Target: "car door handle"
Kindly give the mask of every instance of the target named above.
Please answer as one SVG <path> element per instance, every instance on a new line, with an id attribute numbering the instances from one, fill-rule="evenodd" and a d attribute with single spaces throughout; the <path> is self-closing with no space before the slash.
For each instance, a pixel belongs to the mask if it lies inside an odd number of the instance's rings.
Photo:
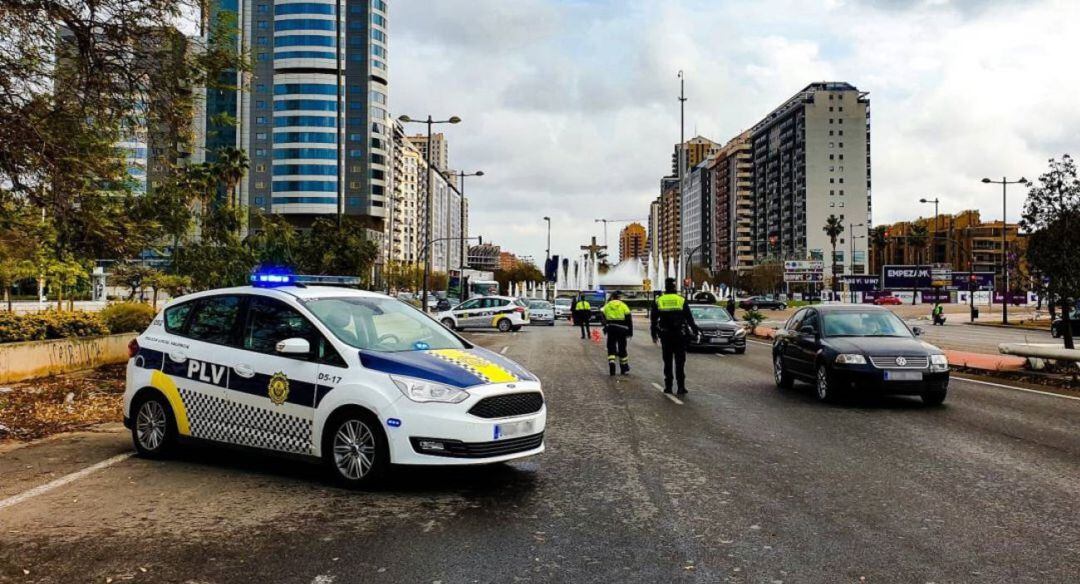
<path id="1" fill-rule="evenodd" d="M 254 369 L 250 366 L 245 364 L 241 364 L 233 367 L 233 370 L 240 376 L 246 378 L 250 378 L 254 377 L 255 373 Z"/>

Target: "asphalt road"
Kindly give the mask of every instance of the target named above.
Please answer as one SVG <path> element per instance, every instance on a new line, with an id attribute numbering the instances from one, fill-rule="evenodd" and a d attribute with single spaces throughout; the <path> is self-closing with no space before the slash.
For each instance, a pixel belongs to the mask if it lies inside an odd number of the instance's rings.
<path id="1" fill-rule="evenodd" d="M 662 382 L 658 353 L 641 330 L 631 343 L 632 375 L 608 378 L 604 350 L 563 324 L 511 334 L 473 334 L 480 344 L 502 351 L 541 375 L 549 403 L 548 451 L 532 460 L 490 467 L 457 470 L 401 469 L 381 492 L 347 492 L 326 484 L 317 467 L 212 448 L 187 450 L 176 460 L 158 462 L 129 458 L 42 494 L 4 506 L 3 500 L 129 450 L 129 438 L 119 430 L 73 435 L 0 453 L 0 582 L 363 582 L 764 582 L 946 582 L 1071 583 L 1080 576 L 1080 401 L 956 381 L 946 405 L 930 409 L 909 398 L 868 399 L 840 406 L 818 405 L 805 385 L 779 392 L 772 384 L 767 345 L 752 344 L 743 356 L 691 355 L 688 363 L 690 395 L 679 404 L 665 397 L 652 384 Z"/>

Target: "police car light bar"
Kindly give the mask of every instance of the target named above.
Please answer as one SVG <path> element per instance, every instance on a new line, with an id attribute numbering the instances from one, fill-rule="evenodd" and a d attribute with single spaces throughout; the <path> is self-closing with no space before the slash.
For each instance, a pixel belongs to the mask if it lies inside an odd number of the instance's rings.
<path id="1" fill-rule="evenodd" d="M 351 276 L 305 275 L 292 274 L 285 271 L 267 271 L 253 273 L 250 278 L 251 285 L 257 287 L 272 287 L 318 285 L 339 286 L 358 286 L 362 283 L 359 277 Z"/>

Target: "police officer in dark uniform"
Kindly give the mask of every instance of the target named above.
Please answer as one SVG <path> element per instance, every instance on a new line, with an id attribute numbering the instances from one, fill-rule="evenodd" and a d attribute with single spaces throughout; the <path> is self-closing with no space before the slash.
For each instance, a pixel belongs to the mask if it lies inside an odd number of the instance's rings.
<path id="1" fill-rule="evenodd" d="M 603 321 L 603 329 L 607 337 L 607 349 L 610 375 L 614 376 L 616 372 L 616 360 L 618 359 L 621 374 L 625 375 L 629 373 L 629 359 L 627 349 L 627 339 L 633 336 L 633 326 L 630 308 L 621 299 L 621 292 L 615 291 L 601 309 Z"/>
<path id="2" fill-rule="evenodd" d="M 651 312 L 651 324 L 650 331 L 654 343 L 660 342 L 663 354 L 665 385 L 664 393 L 672 393 L 673 376 L 677 384 L 677 392 L 681 395 L 686 393 L 684 365 L 686 357 L 687 331 L 695 335 L 701 333 L 694 321 L 688 304 L 684 298 L 676 293 L 676 280 L 668 277 L 665 281 L 665 292 L 654 301 Z"/>
<path id="3" fill-rule="evenodd" d="M 580 328 L 582 340 L 590 337 L 591 333 L 590 327 L 591 311 L 591 304 L 585 299 L 584 295 L 579 295 L 573 305 L 571 314 L 574 321 Z"/>

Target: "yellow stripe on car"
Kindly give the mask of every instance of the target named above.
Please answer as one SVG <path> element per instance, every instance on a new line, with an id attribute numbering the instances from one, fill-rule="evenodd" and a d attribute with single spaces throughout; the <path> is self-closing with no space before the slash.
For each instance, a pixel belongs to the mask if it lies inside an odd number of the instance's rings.
<path id="1" fill-rule="evenodd" d="M 520 379 L 506 369 L 486 359 L 459 349 L 441 349 L 429 351 L 429 353 L 443 360 L 451 363 L 466 370 L 489 383 L 501 383 L 517 381 Z"/>
<path id="2" fill-rule="evenodd" d="M 186 411 L 177 387 L 171 377 L 158 370 L 152 371 L 150 385 L 164 394 L 172 409 L 177 426 L 178 433 L 182 435 L 190 435 L 190 427 Z"/>

